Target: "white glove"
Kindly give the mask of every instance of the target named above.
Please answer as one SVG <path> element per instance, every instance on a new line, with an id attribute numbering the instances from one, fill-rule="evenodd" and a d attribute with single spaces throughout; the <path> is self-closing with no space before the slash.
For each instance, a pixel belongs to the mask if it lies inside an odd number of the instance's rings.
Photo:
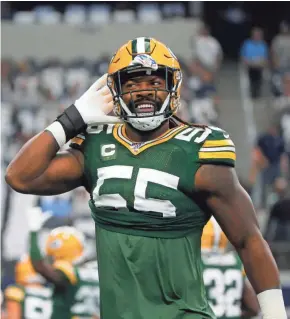
<path id="1" fill-rule="evenodd" d="M 43 213 L 40 207 L 31 207 L 26 213 L 28 222 L 28 226 L 30 231 L 35 232 L 39 231 L 47 220 L 52 216 L 52 212 L 48 211 Z"/>
<path id="2" fill-rule="evenodd" d="M 76 100 L 74 104 L 78 110 L 83 119 L 86 124 L 99 123 L 115 123 L 122 122 L 119 118 L 112 116 L 107 116 L 106 114 L 110 113 L 113 108 L 113 98 L 111 93 L 107 85 L 107 72 L 93 84 L 80 98 Z"/>

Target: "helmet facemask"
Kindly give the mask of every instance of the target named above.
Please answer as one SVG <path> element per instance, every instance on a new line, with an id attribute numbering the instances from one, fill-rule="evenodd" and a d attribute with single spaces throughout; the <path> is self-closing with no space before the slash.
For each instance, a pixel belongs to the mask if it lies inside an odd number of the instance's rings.
<path id="1" fill-rule="evenodd" d="M 178 90 L 181 83 L 181 74 L 180 70 L 167 67 L 168 66 L 157 66 L 157 68 L 144 67 L 141 65 L 132 65 L 116 72 L 108 76 L 108 87 L 110 88 L 114 101 L 114 111 L 116 115 L 131 125 L 136 129 L 142 131 L 149 131 L 158 128 L 162 123 L 176 112 L 180 104 Z M 129 80 L 141 76 L 157 76 L 163 78 L 165 81 L 165 88 L 157 88 L 137 90 L 131 90 L 126 92 L 122 90 L 122 85 Z M 145 104 L 149 104 L 154 106 L 153 110 L 149 112 L 143 112 L 137 107 L 145 100 Z M 149 93 L 141 99 L 134 99 L 132 96 L 139 92 Z M 166 92 L 167 94 L 165 99 L 161 101 L 158 96 L 158 92 Z M 132 95 L 131 96 L 129 103 L 125 103 L 123 97 L 128 94 Z"/>

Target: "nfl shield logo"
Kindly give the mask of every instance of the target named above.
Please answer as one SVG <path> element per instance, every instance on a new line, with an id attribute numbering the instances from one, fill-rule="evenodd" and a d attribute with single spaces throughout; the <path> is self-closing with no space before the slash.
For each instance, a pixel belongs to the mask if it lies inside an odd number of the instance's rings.
<path id="1" fill-rule="evenodd" d="M 150 55 L 144 54 L 138 54 L 130 64 L 131 65 L 141 65 L 147 68 L 149 68 L 155 71 L 158 69 L 158 66 L 156 62 Z"/>
<path id="2" fill-rule="evenodd" d="M 134 151 L 138 151 L 139 149 L 139 148 L 144 144 L 140 142 L 138 143 L 133 143 L 131 146 L 133 150 Z"/>

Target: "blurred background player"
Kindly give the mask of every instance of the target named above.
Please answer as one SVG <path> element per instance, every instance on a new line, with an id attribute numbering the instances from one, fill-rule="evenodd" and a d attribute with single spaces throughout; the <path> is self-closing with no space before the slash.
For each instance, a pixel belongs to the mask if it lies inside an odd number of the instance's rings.
<path id="1" fill-rule="evenodd" d="M 98 272 L 96 263 L 84 263 L 84 250 L 85 244 L 83 234 L 78 231 L 73 227 L 67 226 L 59 227 L 52 230 L 47 239 L 45 249 L 47 257 L 51 260 L 52 264 L 44 260 L 38 246 L 38 232 L 46 220 L 50 217 L 50 213 L 43 213 L 39 207 L 35 207 L 28 210 L 28 215 L 30 231 L 30 256 L 34 269 L 45 278 L 53 285 L 52 308 L 51 319 L 92 318 L 98 318 L 99 309 L 99 291 Z"/>
<path id="2" fill-rule="evenodd" d="M 249 318 L 259 314 L 259 305 L 254 290 L 245 276 L 244 268 L 240 259 L 235 251 L 226 251 L 228 240 L 213 216 L 204 228 L 201 240 L 202 258 L 204 269 L 203 276 L 207 295 L 210 305 L 218 319 L 232 319 Z"/>
<path id="3" fill-rule="evenodd" d="M 15 269 L 15 279 L 16 283 L 7 287 L 5 291 L 5 311 L 4 318 L 11 319 L 27 319 L 38 318 L 47 319 L 51 318 L 52 310 L 52 288 L 45 286 L 45 279 L 34 270 L 30 259 L 26 254 L 17 262 Z"/>

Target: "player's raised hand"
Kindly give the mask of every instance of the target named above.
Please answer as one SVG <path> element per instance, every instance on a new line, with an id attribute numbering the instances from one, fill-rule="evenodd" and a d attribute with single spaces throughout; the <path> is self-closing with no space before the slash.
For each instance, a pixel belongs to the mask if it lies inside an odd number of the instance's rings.
<path id="1" fill-rule="evenodd" d="M 93 84 L 80 98 L 75 101 L 74 105 L 78 110 L 83 119 L 86 124 L 99 123 L 103 122 L 112 123 L 121 122 L 121 120 L 116 117 L 106 116 L 106 114 L 110 113 L 113 108 L 113 98 L 111 93 L 107 85 L 107 72 Z"/>
<path id="2" fill-rule="evenodd" d="M 36 206 L 29 209 L 26 212 L 28 223 L 28 224 L 30 231 L 39 231 L 47 220 L 52 216 L 52 212 L 48 211 L 47 212 L 43 212 L 41 208 Z"/>

